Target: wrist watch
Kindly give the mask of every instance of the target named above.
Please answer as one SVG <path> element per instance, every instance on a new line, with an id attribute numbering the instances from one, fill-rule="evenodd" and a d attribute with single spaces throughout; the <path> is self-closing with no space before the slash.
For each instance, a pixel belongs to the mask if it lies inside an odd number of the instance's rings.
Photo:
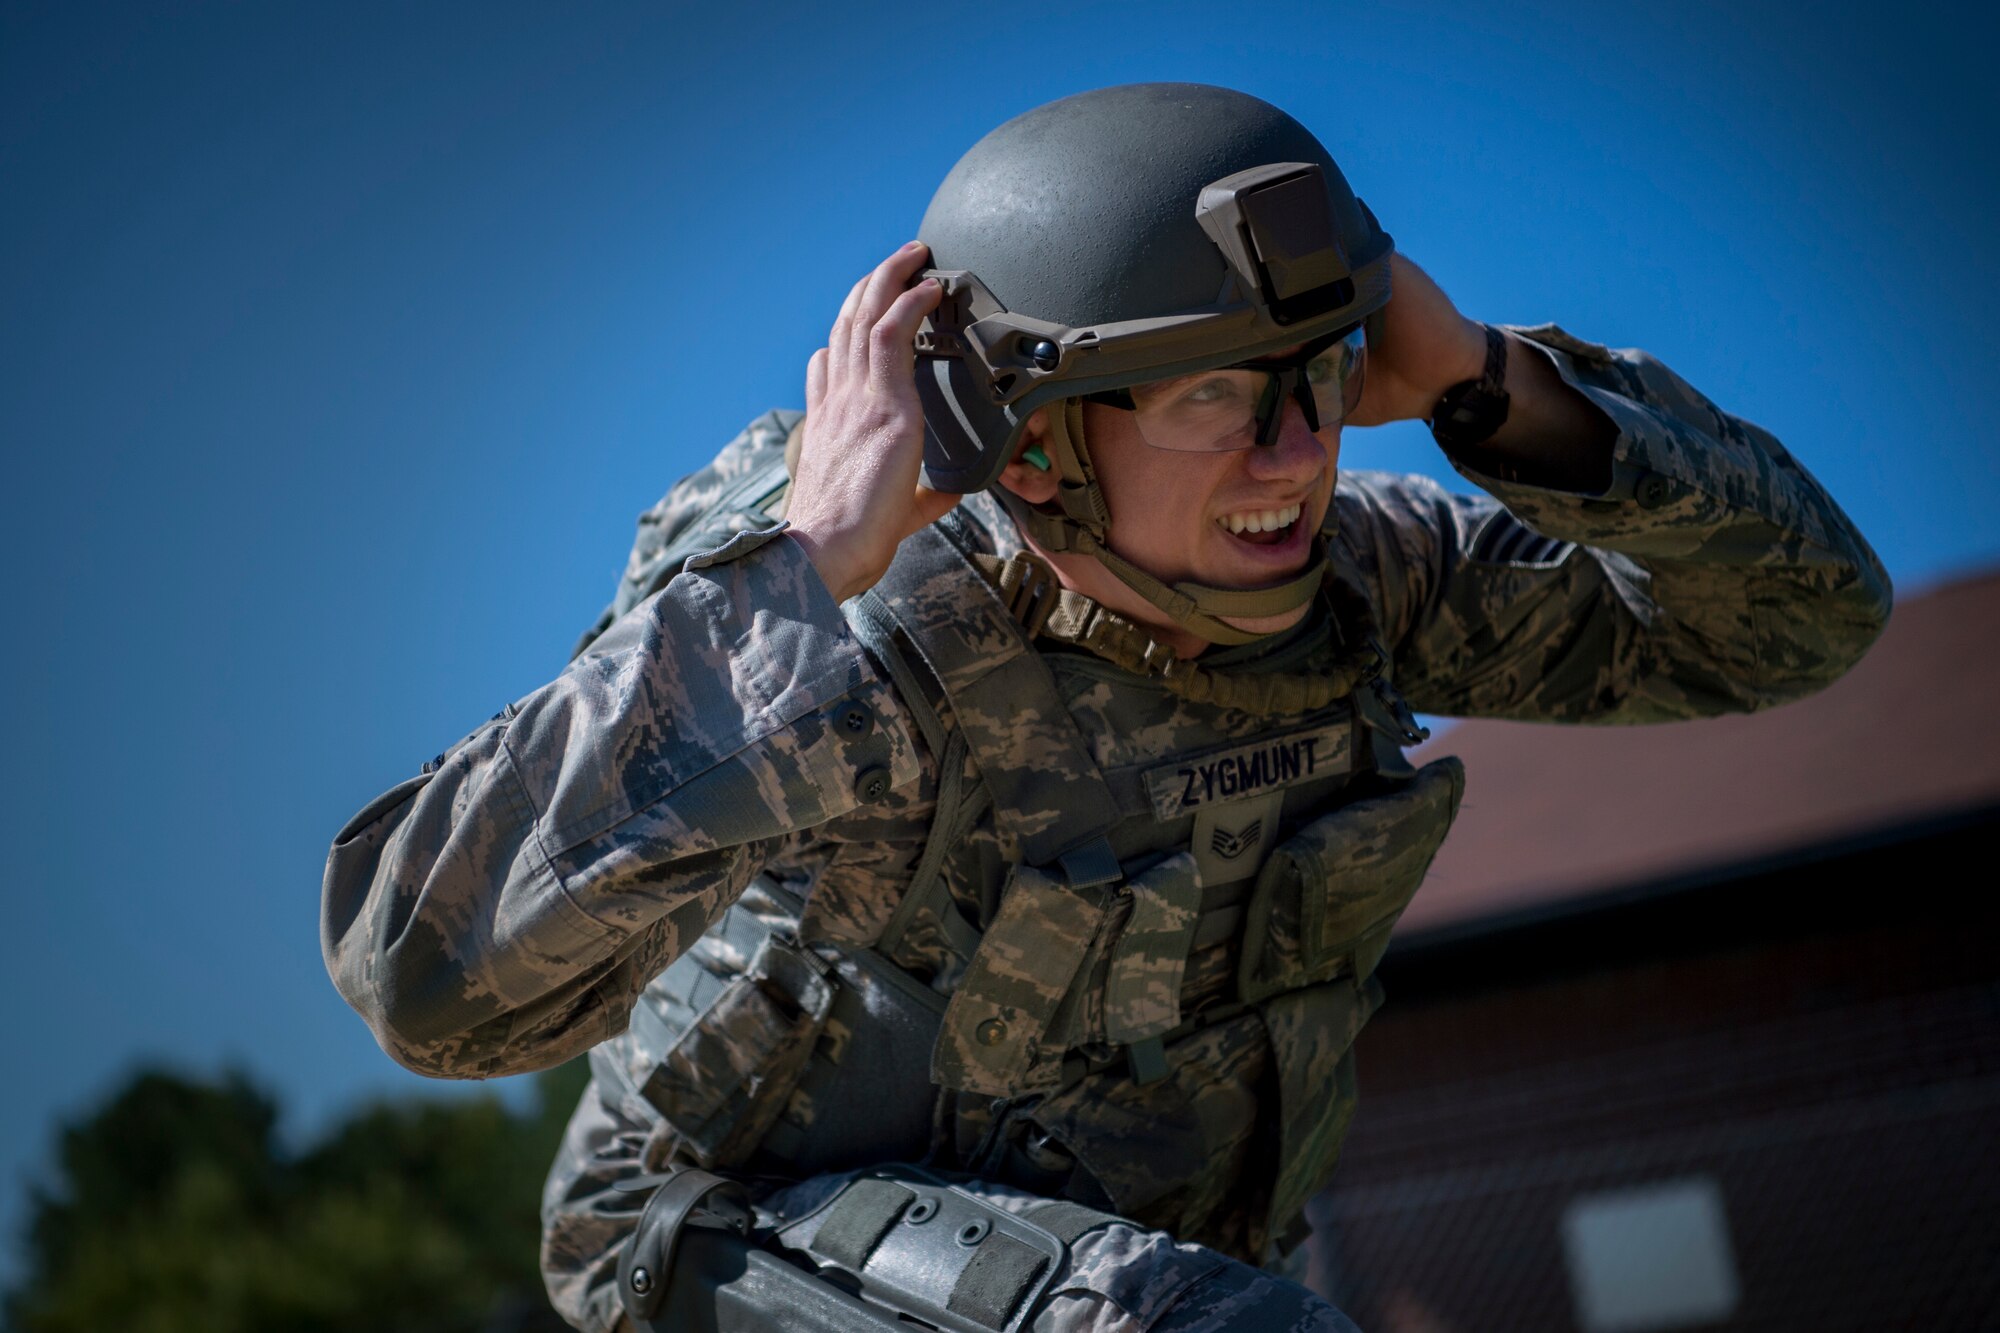
<path id="1" fill-rule="evenodd" d="M 1482 377 L 1459 382 L 1444 390 L 1433 408 L 1430 423 L 1434 440 L 1449 449 L 1479 445 L 1491 437 L 1507 420 L 1510 398 L 1504 386 L 1508 344 L 1499 329 L 1482 324 L 1486 340 L 1486 357 Z"/>

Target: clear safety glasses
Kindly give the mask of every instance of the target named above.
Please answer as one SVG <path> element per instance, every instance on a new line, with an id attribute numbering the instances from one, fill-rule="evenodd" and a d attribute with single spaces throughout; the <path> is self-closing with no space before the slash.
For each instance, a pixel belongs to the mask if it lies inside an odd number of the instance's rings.
<path id="1" fill-rule="evenodd" d="M 1281 429 L 1286 401 L 1298 402 L 1308 429 L 1316 432 L 1343 423 L 1359 402 L 1365 367 L 1365 333 L 1359 326 L 1310 342 L 1292 355 L 1262 359 L 1088 396 L 1087 400 L 1133 412 L 1142 439 L 1156 448 L 1184 452 L 1222 452 L 1275 443 Z"/>

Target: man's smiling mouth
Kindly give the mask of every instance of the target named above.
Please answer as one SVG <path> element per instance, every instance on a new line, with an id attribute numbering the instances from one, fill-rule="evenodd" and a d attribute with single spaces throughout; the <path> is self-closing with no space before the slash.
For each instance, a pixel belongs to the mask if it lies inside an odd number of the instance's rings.
<path id="1" fill-rule="evenodd" d="M 1302 505 L 1297 503 L 1277 509 L 1234 513 L 1217 519 L 1217 525 L 1233 536 L 1250 544 L 1261 546 L 1273 546 L 1281 544 L 1291 535 L 1291 529 L 1302 513 Z"/>

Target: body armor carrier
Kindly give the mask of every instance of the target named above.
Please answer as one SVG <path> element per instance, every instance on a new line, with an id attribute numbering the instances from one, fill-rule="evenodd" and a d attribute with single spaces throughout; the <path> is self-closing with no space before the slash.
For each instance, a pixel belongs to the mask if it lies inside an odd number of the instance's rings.
<path id="1" fill-rule="evenodd" d="M 1355 1105 L 1353 1039 L 1381 999 L 1373 970 L 1458 808 L 1463 770 L 1450 758 L 1413 770 L 1400 750 L 1422 736 L 1381 673 L 1381 651 L 1352 624 L 1359 592 L 1343 589 L 1347 642 L 1335 617 L 1301 666 L 1339 690 L 1241 689 L 1217 703 L 1213 684 L 1134 690 L 1129 642 L 1111 665 L 1086 652 L 1041 652 L 1032 641 L 1055 610 L 1032 570 L 1000 559 L 962 509 L 907 541 L 880 585 L 844 607 L 854 631 L 890 678 L 941 767 L 935 814 L 916 872 L 880 933 L 866 948 L 816 932 L 813 898 L 761 875 L 708 935 L 648 986 L 627 1033 L 591 1052 L 593 1072 L 636 1118 L 657 1124 L 648 1165 L 797 1178 L 888 1161 L 923 1161 L 1103 1208 L 1256 1263 L 1302 1238 L 1304 1205 L 1329 1177 Z M 688 533 L 675 534 L 628 574 L 633 600 L 669 579 L 684 555 L 770 517 L 785 487 L 781 458 L 736 480 Z M 1069 701 L 1113 679 L 1154 715 L 1173 709 L 1172 748 L 1144 747 L 1143 761 L 1101 764 Z M 964 965 L 948 998 L 893 960 L 898 942 L 918 919 L 942 931 Z M 1091 616 L 1071 610 L 1072 642 L 1088 650 Z M 1247 696 L 1279 700 L 1275 711 L 1248 711 Z"/>

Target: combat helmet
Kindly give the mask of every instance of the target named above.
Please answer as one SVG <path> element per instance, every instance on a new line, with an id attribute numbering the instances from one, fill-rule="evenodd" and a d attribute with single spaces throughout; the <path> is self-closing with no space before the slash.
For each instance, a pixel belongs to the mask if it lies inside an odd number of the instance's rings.
<path id="1" fill-rule="evenodd" d="M 1293 117 L 1248 94 L 1206 85 L 1161 83 L 1118 86 L 1075 95 L 1033 109 L 991 131 L 960 159 L 934 195 L 918 231 L 945 291 L 941 304 L 917 334 L 917 383 L 926 418 L 924 482 L 940 491 L 971 492 L 989 488 L 1016 453 L 1029 417 L 1050 405 L 1047 453 L 1059 479 L 1058 500 L 1038 508 L 1001 487 L 997 493 L 1020 524 L 1044 549 L 1086 553 L 1171 618 L 1211 642 L 1240 643 L 1255 637 L 1217 618 L 1274 615 L 1310 600 L 1323 577 L 1323 549 L 1302 574 L 1272 588 L 1231 589 L 1184 583 L 1169 586 L 1111 552 L 1105 539 L 1110 519 L 1082 434 L 1081 399 L 1113 395 L 1134 385 L 1255 360 L 1365 325 L 1389 300 L 1391 239 L 1352 191 L 1323 145 Z"/>

